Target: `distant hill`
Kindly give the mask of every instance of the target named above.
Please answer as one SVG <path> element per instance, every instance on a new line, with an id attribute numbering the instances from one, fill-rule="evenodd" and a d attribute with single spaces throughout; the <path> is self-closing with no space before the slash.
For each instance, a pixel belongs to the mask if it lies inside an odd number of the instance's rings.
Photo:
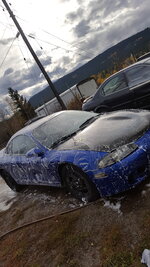
<path id="1" fill-rule="evenodd" d="M 104 70 L 109 70 L 113 69 L 114 65 L 114 59 L 113 55 L 115 55 L 115 57 L 118 61 L 122 61 L 131 56 L 131 52 L 132 53 L 137 57 L 141 55 L 141 51 L 144 52 L 142 53 L 150 51 L 150 28 L 146 28 L 146 29 L 120 42 L 97 56 L 79 68 L 57 80 L 54 84 L 59 94 L 63 92 L 68 89 L 82 80 L 83 80 L 94 74 L 96 74 Z M 29 100 L 33 107 L 36 108 L 42 105 L 55 97 L 54 96 L 53 92 L 49 89 L 49 86 L 43 90 L 36 94 L 32 96 Z"/>

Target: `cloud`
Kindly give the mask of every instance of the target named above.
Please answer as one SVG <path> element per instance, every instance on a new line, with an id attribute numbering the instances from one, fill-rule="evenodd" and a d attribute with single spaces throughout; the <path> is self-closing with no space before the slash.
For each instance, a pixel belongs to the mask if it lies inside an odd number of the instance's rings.
<path id="1" fill-rule="evenodd" d="M 0 41 L 0 45 L 7 45 L 15 39 L 13 38 L 9 38 L 1 40 Z"/>
<path id="2" fill-rule="evenodd" d="M 66 47 L 70 52 L 68 53 L 64 50 L 58 49 L 58 47 L 52 49 L 48 43 L 51 43 L 50 34 L 47 38 L 38 36 L 42 39 L 47 40 L 48 44 L 44 43 L 43 50 L 38 48 L 36 53 L 49 74 L 51 79 L 54 80 L 64 75 L 82 65 L 100 53 L 101 53 L 113 45 L 143 29 L 150 26 L 150 9 L 149 0 L 114 0 L 116 1 L 108 0 L 76 0 L 76 9 L 71 0 L 58 0 L 60 7 L 64 4 L 67 10 L 63 17 L 59 17 L 58 21 L 61 21 L 66 30 L 66 37 L 61 33 L 57 36 L 65 40 L 69 43 L 72 43 L 72 47 L 56 38 L 54 43 L 59 46 Z M 12 55 L 9 54 L 1 71 L 2 77 L 0 77 L 0 96 L 1 96 L 7 93 L 7 88 L 11 87 L 26 95 L 26 96 L 31 95 L 42 89 L 47 85 L 43 76 L 36 63 L 31 63 L 27 58 L 26 63 L 26 67 L 21 61 L 17 51 L 18 47 L 14 45 Z M 7 46 L 14 38 L 7 38 L 0 40 L 1 58 L 7 53 Z M 49 49 L 51 49 L 51 53 L 49 57 Z M 36 36 L 36 32 L 31 34 Z M 44 48 L 47 44 L 47 50 Z M 34 41 L 32 45 L 36 45 Z"/>
<path id="3" fill-rule="evenodd" d="M 64 56 L 61 58 L 61 62 L 62 66 L 64 66 L 69 63 L 70 63 L 70 57 L 69 56 L 67 57 L 68 56 Z"/>
<path id="4" fill-rule="evenodd" d="M 81 37 L 87 34 L 88 32 L 89 34 L 90 28 L 89 24 L 88 26 L 88 21 L 84 20 L 83 20 L 77 24 L 74 28 L 74 33 L 75 33 L 77 37 Z"/>
<path id="5" fill-rule="evenodd" d="M 76 12 L 71 12 L 67 14 L 67 19 L 68 23 L 73 23 L 75 20 L 75 22 L 80 19 L 83 15 L 84 13 L 84 9 L 80 7 L 81 8 L 78 8 Z"/>
<path id="6" fill-rule="evenodd" d="M 6 76 L 10 74 L 14 71 L 13 68 L 9 68 L 4 72 L 4 76 Z"/>
<path id="7" fill-rule="evenodd" d="M 90 1 L 89 6 L 88 4 L 89 15 L 89 19 L 93 21 L 94 20 L 98 18 L 104 19 L 109 16 L 111 15 L 114 16 L 116 12 L 118 12 L 123 9 L 128 7 L 129 5 L 129 4 L 128 0 L 118 0 L 114 1 L 110 0 L 100 0 L 102 1 L 97 0 L 95 1 Z"/>
<path id="8" fill-rule="evenodd" d="M 66 68 L 65 68 L 58 66 L 54 68 L 53 71 L 49 72 L 48 72 L 51 78 L 52 80 L 53 78 L 53 81 L 59 78 L 60 77 L 64 76 L 66 72 Z"/>
<path id="9" fill-rule="evenodd" d="M 45 67 L 49 65 L 51 65 L 52 61 L 52 57 L 48 56 L 47 57 L 42 59 L 41 61 L 42 63 Z"/>
<path id="10" fill-rule="evenodd" d="M 13 71 L 15 70 L 13 68 L 9 68 L 5 71 L 3 76 L 1 77 L 0 78 L 0 98 L 7 95 L 8 93 L 8 88 L 11 87 L 15 90 L 18 90 L 19 93 L 22 94 L 27 97 L 27 99 L 34 94 L 44 89 L 47 85 L 47 83 L 41 71 L 37 65 L 35 61 L 30 67 L 26 68 L 25 67 L 20 70 Z M 47 70 L 49 74 L 51 79 L 55 80 L 65 74 L 66 69 L 62 67 L 54 65 L 53 68 L 50 65 L 52 62 L 52 58 L 48 56 L 47 58 L 41 58 L 42 63 L 45 68 L 49 68 L 51 67 L 51 71 Z M 62 61 L 60 65 L 62 65 L 69 60 L 68 58 L 64 56 Z"/>
<path id="11" fill-rule="evenodd" d="M 43 53 L 41 50 L 37 50 L 36 53 L 37 56 L 40 57 L 44 54 Z"/>
<path id="12" fill-rule="evenodd" d="M 86 20 L 82 17 L 75 27 L 72 29 L 74 36 L 78 37 L 78 47 L 76 55 L 77 64 L 80 66 L 80 63 L 84 63 L 91 59 L 95 56 L 104 51 L 115 44 L 137 32 L 142 30 L 150 25 L 150 18 L 149 14 L 150 12 L 150 8 L 148 0 L 143 1 L 135 0 L 116 1 L 108 0 L 94 1 L 90 1 L 86 8 Z M 75 18 L 79 19 L 75 11 L 74 14 L 69 15 L 70 18 Z"/>

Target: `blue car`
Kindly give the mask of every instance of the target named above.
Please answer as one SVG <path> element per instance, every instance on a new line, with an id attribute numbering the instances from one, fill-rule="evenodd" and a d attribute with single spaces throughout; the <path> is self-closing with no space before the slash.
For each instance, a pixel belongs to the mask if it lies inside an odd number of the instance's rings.
<path id="1" fill-rule="evenodd" d="M 103 114 L 99 114 L 82 111 L 62 111 L 51 115 L 34 122 L 16 133 L 10 140 L 5 148 L 0 153 L 0 174 L 11 189 L 19 191 L 26 185 L 40 185 L 62 187 L 66 187 L 76 198 L 88 201 L 92 201 L 101 196 L 110 196 L 133 188 L 145 180 L 149 173 L 150 145 L 150 111 L 124 110 Z"/>

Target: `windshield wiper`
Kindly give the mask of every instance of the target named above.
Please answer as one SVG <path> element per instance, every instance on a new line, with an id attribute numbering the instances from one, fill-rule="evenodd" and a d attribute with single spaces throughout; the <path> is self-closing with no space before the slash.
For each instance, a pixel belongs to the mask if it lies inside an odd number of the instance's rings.
<path id="1" fill-rule="evenodd" d="M 78 132 L 88 125 L 89 124 L 95 121 L 97 118 L 98 117 L 101 115 L 99 114 L 95 116 L 88 119 L 83 123 L 80 125 L 79 129 L 78 129 L 74 132 L 70 134 L 66 135 L 62 137 L 58 140 L 54 142 L 51 146 L 52 149 L 58 145 L 62 143 L 67 140 L 73 136 Z"/>
<path id="2" fill-rule="evenodd" d="M 76 131 L 72 133 L 65 136 L 64 136 L 58 140 L 54 142 L 51 146 L 51 148 L 53 148 L 58 145 L 62 143 L 73 136 L 78 132 Z"/>
<path id="3" fill-rule="evenodd" d="M 83 129 L 85 127 L 89 124 L 90 124 L 96 120 L 100 115 L 100 114 L 97 115 L 88 119 L 83 123 L 80 125 L 79 129 Z"/>

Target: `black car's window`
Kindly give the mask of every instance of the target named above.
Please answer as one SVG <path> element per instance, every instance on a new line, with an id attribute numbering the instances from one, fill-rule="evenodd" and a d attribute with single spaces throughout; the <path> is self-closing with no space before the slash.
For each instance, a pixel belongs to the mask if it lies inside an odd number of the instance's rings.
<path id="1" fill-rule="evenodd" d="M 7 153 L 10 154 L 21 155 L 25 154 L 30 150 L 36 146 L 34 142 L 27 136 L 23 135 L 21 135 L 16 137 L 10 142 L 10 143 L 7 149 Z"/>
<path id="2" fill-rule="evenodd" d="M 150 81 L 150 66 L 148 65 L 144 65 L 142 66 L 137 66 L 126 71 L 127 79 L 128 79 L 129 87 L 132 87 L 145 82 Z"/>
<path id="3" fill-rule="evenodd" d="M 123 74 L 120 74 L 112 78 L 106 83 L 102 89 L 102 94 L 105 95 L 109 95 L 113 93 L 121 90 L 127 87 L 127 84 L 125 78 Z"/>

